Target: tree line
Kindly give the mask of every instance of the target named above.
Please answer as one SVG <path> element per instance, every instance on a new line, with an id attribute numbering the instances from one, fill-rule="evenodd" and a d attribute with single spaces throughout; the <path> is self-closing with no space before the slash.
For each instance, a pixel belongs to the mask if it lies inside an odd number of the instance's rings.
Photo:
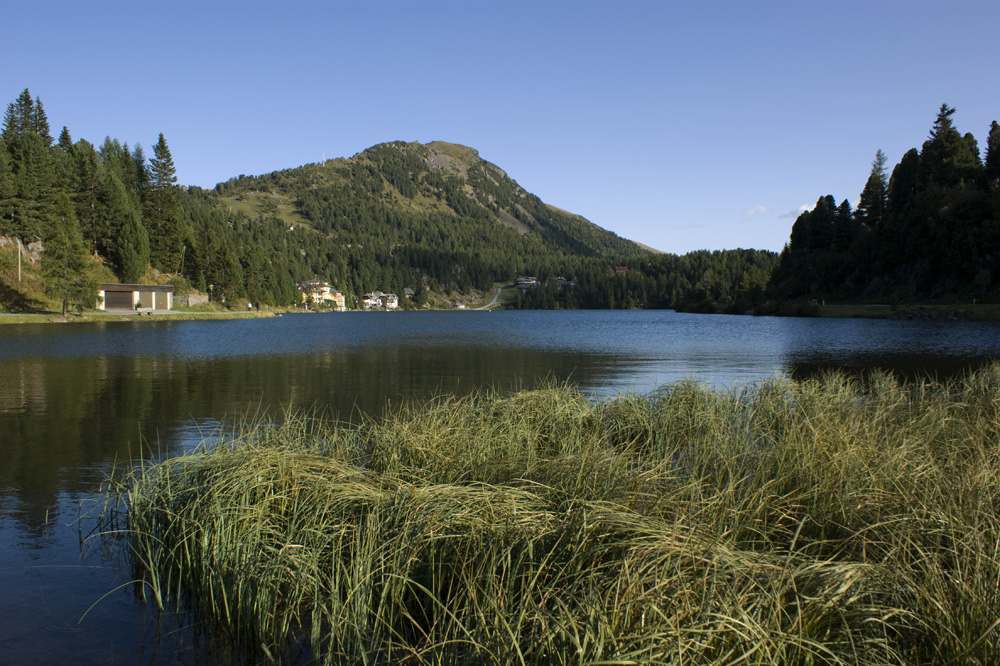
<path id="1" fill-rule="evenodd" d="M 132 148 L 108 137 L 99 148 L 82 139 L 74 142 L 65 125 L 55 141 L 42 103 L 26 89 L 6 108 L 0 142 L 0 235 L 19 238 L 24 243 L 43 241 L 46 251 L 43 266 L 48 292 L 62 302 L 64 310 L 70 303 L 82 307 L 92 306 L 97 291 L 92 262 L 86 261 L 88 256 L 100 259 L 124 282 L 139 281 L 150 265 L 165 271 L 176 270 L 182 251 L 186 229 L 178 202 L 175 169 L 170 151 L 161 133 L 153 148 L 153 155 L 148 161 L 140 145 Z"/>
<path id="2" fill-rule="evenodd" d="M 955 109 L 943 103 L 922 147 L 909 149 L 888 175 L 886 154 L 878 150 L 855 210 L 847 199 L 839 202 L 831 195 L 820 197 L 813 208 L 797 217 L 768 289 L 775 299 L 840 299 L 876 302 L 949 301 L 975 298 L 996 301 L 1000 295 L 1000 126 L 995 120 L 990 126 L 984 155 L 972 133 L 961 134 L 952 121 Z"/>

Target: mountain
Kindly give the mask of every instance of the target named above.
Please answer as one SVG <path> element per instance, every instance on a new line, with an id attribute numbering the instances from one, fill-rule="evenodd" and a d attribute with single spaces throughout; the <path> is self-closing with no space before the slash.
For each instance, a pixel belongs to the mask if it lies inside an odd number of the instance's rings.
<path id="1" fill-rule="evenodd" d="M 521 187 L 499 167 L 482 159 L 474 148 L 438 141 L 426 144 L 397 142 L 378 144 L 348 159 L 337 159 L 255 177 L 239 176 L 215 187 L 221 201 L 247 214 L 279 214 L 291 224 L 301 223 L 349 245 L 370 243 L 422 247 L 431 250 L 460 247 L 470 251 L 482 251 L 498 244 L 525 248 L 518 238 L 549 253 L 588 256 L 632 256 L 646 252 L 642 247 L 575 215 L 547 205 Z"/>
<path id="2" fill-rule="evenodd" d="M 430 294 L 481 292 L 522 275 L 537 277 L 540 288 L 519 295 L 509 306 L 531 308 L 614 308 L 692 306 L 712 311 L 717 301 L 730 310 L 745 311 L 761 293 L 776 260 L 776 254 L 749 250 L 692 253 L 684 257 L 659 253 L 603 229 L 581 217 L 549 205 L 517 184 L 503 169 L 482 159 L 474 148 L 444 142 L 420 143 L 393 142 L 376 145 L 354 156 L 256 176 L 240 176 L 219 184 L 212 192 L 192 188 L 182 200 L 192 219 L 194 257 L 184 275 L 205 274 L 196 284 L 212 284 L 217 293 L 279 303 L 285 302 L 293 281 L 319 276 L 347 294 L 349 303 L 371 289 L 399 293 L 408 287 L 416 291 L 419 303 Z M 284 286 L 269 293 L 251 287 L 276 281 Z M 237 277 L 237 266 L 253 274 L 272 269 L 269 275 Z M 228 276 L 220 267 L 232 266 Z"/>
<path id="3" fill-rule="evenodd" d="M 434 293 L 490 289 L 495 282 L 511 280 L 519 275 L 568 270 L 581 259 L 602 259 L 609 262 L 651 254 L 648 250 L 580 217 L 548 205 L 521 187 L 499 167 L 482 159 L 473 148 L 444 142 L 420 143 L 391 142 L 377 145 L 353 156 L 257 176 L 240 175 L 210 189 L 190 188 L 179 197 L 191 223 L 184 243 L 188 259 L 181 272 L 196 286 L 226 295 L 279 303 L 294 299 L 293 282 L 318 276 L 354 297 L 374 289 L 395 293 L 424 287 Z M 261 276 L 240 277 L 238 267 Z M 262 286 L 276 281 L 282 285 L 267 290 Z"/>

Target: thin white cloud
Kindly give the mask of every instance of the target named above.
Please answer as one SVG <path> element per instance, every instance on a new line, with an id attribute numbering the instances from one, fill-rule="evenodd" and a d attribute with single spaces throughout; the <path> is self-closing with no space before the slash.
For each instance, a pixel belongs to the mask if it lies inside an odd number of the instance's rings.
<path id="1" fill-rule="evenodd" d="M 796 218 L 804 212 L 811 211 L 815 208 L 815 204 L 807 204 L 799 207 L 796 210 L 790 211 L 779 216 L 779 217 L 783 219 L 790 218 Z"/>
<path id="2" fill-rule="evenodd" d="M 767 206 L 759 205 L 748 210 L 743 213 L 742 218 L 745 219 L 751 217 L 762 215 L 768 212 Z"/>

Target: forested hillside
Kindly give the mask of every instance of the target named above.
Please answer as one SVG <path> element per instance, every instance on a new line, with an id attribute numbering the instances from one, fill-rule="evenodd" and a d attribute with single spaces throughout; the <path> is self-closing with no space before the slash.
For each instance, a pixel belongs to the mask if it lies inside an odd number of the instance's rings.
<path id="1" fill-rule="evenodd" d="M 0 236 L 26 244 L 41 241 L 45 298 L 68 306 L 91 307 L 99 280 L 170 282 L 181 292 L 190 289 L 210 293 L 214 302 L 230 305 L 248 302 L 279 306 L 299 303 L 298 281 L 323 278 L 347 295 L 348 306 L 356 306 L 362 293 L 373 290 L 402 294 L 407 287 L 416 292 L 412 303 L 424 304 L 430 295 L 479 293 L 522 276 L 538 277 L 537 287 L 521 294 L 512 307 L 578 308 L 686 307 L 740 311 L 760 302 L 777 255 L 749 250 L 695 253 L 681 257 L 653 252 L 570 213 L 547 205 L 469 147 L 441 142 L 426 144 L 396 142 L 376 145 L 352 157 L 255 176 L 242 175 L 208 189 L 178 186 L 174 159 L 161 133 L 148 159 L 143 149 L 106 137 L 98 147 L 83 139 L 73 141 L 66 126 L 54 141 L 41 100 L 24 90 L 7 108 L 0 144 Z M 0 261 L 0 309 L 43 307 L 18 290 Z"/>
<path id="2" fill-rule="evenodd" d="M 944 301 L 980 299 L 996 302 L 1000 295 L 1000 128 L 995 120 L 989 129 L 984 158 L 972 133 L 961 134 L 951 119 L 956 110 L 943 104 L 921 149 L 909 149 L 887 177 L 885 155 L 879 149 L 855 210 L 846 199 L 839 204 L 831 194 L 820 198 L 813 209 L 797 217 L 770 286 L 771 295 L 780 299 L 836 299 L 878 302 Z"/>

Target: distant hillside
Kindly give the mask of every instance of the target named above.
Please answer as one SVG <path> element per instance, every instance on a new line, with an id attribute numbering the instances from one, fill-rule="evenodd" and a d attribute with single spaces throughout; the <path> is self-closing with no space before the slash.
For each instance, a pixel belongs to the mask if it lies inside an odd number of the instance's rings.
<path id="1" fill-rule="evenodd" d="M 693 307 L 705 310 L 745 311 L 759 300 L 777 257 L 774 253 L 752 251 L 700 252 L 680 257 L 659 252 L 620 237 L 578 216 L 547 204 L 518 185 L 503 169 L 480 158 L 473 148 L 442 142 L 425 144 L 394 142 L 376 145 L 348 159 L 336 159 L 259 176 L 239 176 L 206 191 L 193 188 L 182 200 L 196 228 L 212 227 L 195 253 L 201 257 L 185 274 L 204 269 L 204 279 L 228 295 L 239 280 L 220 274 L 219 265 L 266 267 L 268 257 L 285 295 L 293 278 L 322 277 L 347 294 L 349 306 L 365 292 L 376 289 L 399 294 L 408 287 L 417 293 L 414 302 L 439 301 L 444 294 L 484 293 L 497 283 L 511 283 L 516 276 L 537 277 L 536 287 L 505 301 L 510 308 L 592 308 Z M 272 276 L 255 279 L 244 276 L 247 298 L 254 299 L 252 284 L 272 282 Z M 234 248 L 229 259 L 205 248 L 205 242 Z M 283 298 L 258 292 L 257 299 Z"/>
<path id="2" fill-rule="evenodd" d="M 255 177 L 239 176 L 214 188 L 223 203 L 247 215 L 276 215 L 291 224 L 303 223 L 343 244 L 369 244 L 417 247 L 435 251 L 460 247 L 468 251 L 486 251 L 493 248 L 523 251 L 528 244 L 549 253 L 585 256 L 632 256 L 646 252 L 640 246 L 575 215 L 545 204 L 539 198 L 523 189 L 499 167 L 482 159 L 474 148 L 442 142 L 419 143 L 392 142 L 376 145 L 348 159 L 337 159 Z"/>

